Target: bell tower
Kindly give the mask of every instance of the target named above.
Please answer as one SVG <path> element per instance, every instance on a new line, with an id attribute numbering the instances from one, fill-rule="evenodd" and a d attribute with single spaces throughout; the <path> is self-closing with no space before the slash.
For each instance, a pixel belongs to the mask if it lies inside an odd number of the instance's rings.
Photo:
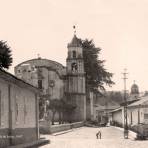
<path id="1" fill-rule="evenodd" d="M 73 113 L 72 117 L 72 121 L 82 121 L 86 120 L 86 98 L 85 81 L 84 63 L 83 55 L 83 51 L 81 43 L 81 40 L 78 38 L 77 37 L 75 33 L 72 40 L 68 45 L 68 56 L 66 61 L 67 65 L 67 83 L 66 92 L 68 100 L 75 105 L 76 105 L 76 108 Z"/>

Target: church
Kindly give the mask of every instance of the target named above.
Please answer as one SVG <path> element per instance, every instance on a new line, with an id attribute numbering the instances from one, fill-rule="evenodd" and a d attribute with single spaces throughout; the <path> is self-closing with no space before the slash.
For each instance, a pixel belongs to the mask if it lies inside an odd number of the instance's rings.
<path id="1" fill-rule="evenodd" d="M 82 48 L 80 39 L 74 33 L 74 35 L 71 42 L 67 44 L 68 52 L 66 62 L 66 67 L 59 63 L 55 61 L 53 61 L 39 57 L 38 58 L 25 61 L 19 64 L 15 67 L 15 75 L 19 78 L 39 88 L 41 92 L 39 97 L 43 100 L 47 100 L 48 97 L 50 99 L 48 100 L 55 99 L 61 99 L 65 96 L 66 96 L 69 102 L 70 102 L 77 106 L 71 116 L 72 120 L 72 122 L 81 121 L 85 121 L 86 119 L 86 100 L 85 79 L 84 63 L 83 54 L 83 50 Z M 46 103 L 43 108 L 46 113 Z"/>

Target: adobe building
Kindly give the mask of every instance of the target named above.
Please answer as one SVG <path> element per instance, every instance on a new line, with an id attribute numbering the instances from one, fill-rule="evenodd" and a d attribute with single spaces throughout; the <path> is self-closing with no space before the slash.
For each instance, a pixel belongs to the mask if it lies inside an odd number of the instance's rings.
<path id="1" fill-rule="evenodd" d="M 139 96 L 139 90 L 138 86 L 134 83 L 131 88 L 131 95 L 133 95 L 129 97 L 127 108 L 127 119 L 128 127 L 134 129 L 136 131 L 140 125 L 147 125 L 148 123 L 148 96 Z M 110 121 L 114 123 L 115 125 L 119 126 L 123 126 L 124 124 L 124 106 L 120 106 L 120 107 L 110 112 Z M 147 133 L 148 135 L 148 131 L 146 131 Z"/>
<path id="2" fill-rule="evenodd" d="M 36 141 L 39 139 L 38 110 L 38 93 L 39 93 L 38 89 L 7 72 L 2 70 L 0 70 L 0 147 L 3 148 L 14 145 L 22 144 Z"/>
<path id="3" fill-rule="evenodd" d="M 138 101 L 132 103 L 127 106 L 127 118 L 128 126 L 131 127 L 136 126 L 140 124 L 148 124 L 148 96 L 143 96 L 145 97 L 140 97 L 140 100 L 136 100 Z M 111 121 L 115 123 L 117 125 L 123 126 L 124 124 L 124 107 L 122 107 L 124 106 L 120 107 L 110 112 L 111 113 L 110 120 Z"/>
<path id="4" fill-rule="evenodd" d="M 86 99 L 85 80 L 84 61 L 83 56 L 83 52 L 81 44 L 80 39 L 79 40 L 75 34 L 71 42 L 67 45 L 68 51 L 68 55 L 66 61 L 66 67 L 59 63 L 55 61 L 53 61 L 46 59 L 39 58 L 26 61 L 19 64 L 15 67 L 15 75 L 19 78 L 39 88 L 42 92 L 40 96 L 43 100 L 50 99 L 48 100 L 55 99 L 61 99 L 66 96 L 68 102 L 72 103 L 76 105 L 76 109 L 74 111 L 73 115 L 71 116 L 72 122 L 79 121 L 84 121 L 86 118 Z M 46 104 L 44 107 L 45 113 L 46 111 Z M 55 118 L 58 119 L 58 113 Z"/>

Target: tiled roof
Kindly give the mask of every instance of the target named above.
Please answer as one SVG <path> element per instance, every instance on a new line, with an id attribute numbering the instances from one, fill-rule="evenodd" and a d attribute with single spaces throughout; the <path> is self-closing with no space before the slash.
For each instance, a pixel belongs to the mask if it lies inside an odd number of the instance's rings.
<path id="1" fill-rule="evenodd" d="M 4 79 L 19 86 L 22 86 L 26 88 L 30 89 L 35 92 L 38 93 L 40 93 L 39 89 L 36 87 L 35 87 L 32 85 L 26 82 L 21 79 L 18 78 L 10 73 L 5 71 L 5 70 L 0 69 L 0 78 Z"/>
<path id="2" fill-rule="evenodd" d="M 148 96 L 144 96 L 146 97 L 141 97 L 140 100 L 129 105 L 128 106 L 128 107 L 135 106 L 142 105 L 146 102 L 148 101 Z"/>

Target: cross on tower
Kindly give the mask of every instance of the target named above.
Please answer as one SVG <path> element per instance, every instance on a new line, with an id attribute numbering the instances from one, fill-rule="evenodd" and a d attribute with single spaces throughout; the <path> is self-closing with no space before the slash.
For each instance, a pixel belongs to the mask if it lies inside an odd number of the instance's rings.
<path id="1" fill-rule="evenodd" d="M 73 26 L 74 32 L 75 35 L 76 33 L 76 25 Z"/>

